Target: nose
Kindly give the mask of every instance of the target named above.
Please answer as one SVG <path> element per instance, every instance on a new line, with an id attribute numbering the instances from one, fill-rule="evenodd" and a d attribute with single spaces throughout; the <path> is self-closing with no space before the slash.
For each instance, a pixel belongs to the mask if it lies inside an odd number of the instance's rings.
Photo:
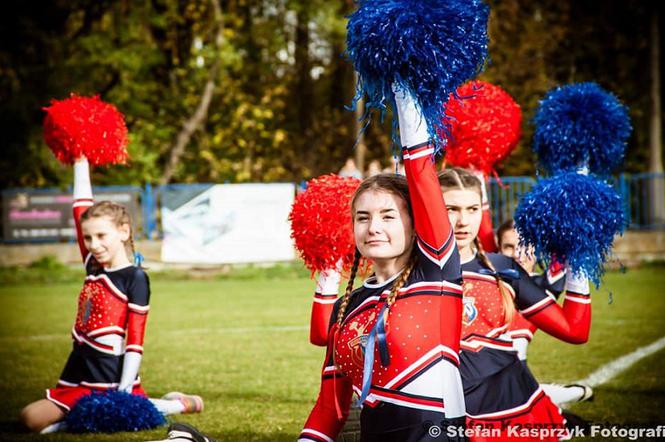
<path id="1" fill-rule="evenodd" d="M 460 211 L 457 222 L 459 226 L 460 225 L 464 226 L 467 225 L 469 222 L 469 214 L 464 211 Z"/>
<path id="2" fill-rule="evenodd" d="M 98 248 L 99 244 L 99 240 L 93 237 L 90 241 L 90 250 L 94 250 Z"/>
<path id="3" fill-rule="evenodd" d="M 382 223 L 379 217 L 372 217 L 370 220 L 369 226 L 368 230 L 370 234 L 376 234 L 381 232 L 382 230 Z"/>

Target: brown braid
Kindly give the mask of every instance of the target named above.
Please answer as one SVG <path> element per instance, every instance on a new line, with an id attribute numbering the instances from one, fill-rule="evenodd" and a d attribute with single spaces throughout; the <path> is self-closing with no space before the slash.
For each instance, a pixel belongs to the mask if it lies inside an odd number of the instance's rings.
<path id="1" fill-rule="evenodd" d="M 516 309 L 513 298 L 504 286 L 504 283 L 499 276 L 495 274 L 495 278 L 501 295 L 505 314 L 504 315 L 506 323 L 510 323 L 514 316 Z M 496 269 L 495 268 L 485 253 L 477 236 L 474 240 L 474 245 L 476 249 L 478 258 L 483 265 L 496 273 Z"/>
<path id="2" fill-rule="evenodd" d="M 346 289 L 344 294 L 343 299 L 340 305 L 337 316 L 337 324 L 341 327 L 342 322 L 347 307 L 350 300 L 353 289 L 354 280 L 356 276 L 359 266 L 361 255 L 358 249 L 355 249 L 354 259 Z"/>
<path id="3" fill-rule="evenodd" d="M 130 216 L 126 208 L 122 205 L 109 201 L 98 201 L 90 207 L 81 215 L 80 222 L 82 223 L 93 218 L 97 218 L 105 216 L 109 217 L 114 224 L 119 227 L 126 224 L 129 228 L 129 238 L 125 244 L 125 251 L 129 258 L 130 262 L 134 263 L 135 251 L 135 247 L 133 237 L 133 230 Z M 131 251 L 131 255 L 127 253 Z"/>
<path id="4" fill-rule="evenodd" d="M 386 300 L 389 308 L 393 304 L 398 294 L 399 290 L 403 287 L 407 280 L 411 272 L 415 265 L 416 261 L 415 246 L 404 269 L 398 279 L 395 281 Z"/>

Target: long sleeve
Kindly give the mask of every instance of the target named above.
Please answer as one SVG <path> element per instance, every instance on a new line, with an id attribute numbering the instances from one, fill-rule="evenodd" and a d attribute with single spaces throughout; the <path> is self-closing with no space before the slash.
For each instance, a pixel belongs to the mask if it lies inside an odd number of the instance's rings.
<path id="1" fill-rule="evenodd" d="M 338 296 L 339 287 L 341 280 L 341 274 L 335 269 L 330 269 L 319 272 L 316 289 L 312 303 L 310 323 L 310 341 L 313 345 L 320 346 L 326 346 L 328 339 L 328 335 L 330 320 L 334 305 Z"/>
<path id="2" fill-rule="evenodd" d="M 459 353 L 462 322 L 462 310 L 461 287 L 462 277 L 460 259 L 432 156 L 434 149 L 427 132 L 427 126 L 412 96 L 401 91 L 395 91 L 395 97 L 405 169 L 413 214 L 419 263 L 414 268 L 413 272 L 420 273 L 423 280 L 441 285 L 440 324 L 440 343 L 454 354 Z M 442 391 L 446 417 L 450 419 L 459 418 L 465 416 L 464 394 L 457 360 L 443 365 L 445 380 Z"/>
<path id="3" fill-rule="evenodd" d="M 580 344 L 588 340 L 591 321 L 591 302 L 588 281 L 583 277 L 578 277 L 567 271 L 565 287 L 566 293 L 563 306 L 559 306 L 553 297 L 547 295 L 543 289 L 535 285 L 530 278 L 520 284 L 520 295 L 518 295 L 518 305 L 522 314 L 527 319 L 536 327 L 557 338 L 569 343 Z M 536 290 L 541 292 L 540 300 L 534 302 L 533 294 Z M 526 296 L 520 296 L 523 291 L 528 292 Z"/>
<path id="4" fill-rule="evenodd" d="M 146 325 L 149 309 L 149 303 L 150 293 L 149 280 L 146 273 L 137 267 L 135 275 L 129 289 L 129 298 L 128 307 L 126 341 L 125 348 L 127 352 L 135 352 L 141 354 L 143 353 L 143 344 Z"/>
<path id="5" fill-rule="evenodd" d="M 459 256 L 432 158 L 433 146 L 429 140 L 426 124 L 417 108 L 413 98 L 407 93 L 396 90 L 396 100 L 406 176 L 408 183 L 415 227 L 417 246 L 422 254 L 430 263 L 429 267 L 435 266 L 433 270 L 438 272 L 438 281 L 461 281 L 461 272 Z"/>
<path id="6" fill-rule="evenodd" d="M 82 233 L 80 221 L 81 216 L 89 207 L 93 205 L 93 196 L 89 173 L 89 167 L 87 159 L 83 158 L 76 161 L 74 165 L 73 207 L 73 216 L 75 223 L 78 243 L 82 259 L 84 263 L 89 252 L 85 246 Z"/>
<path id="7" fill-rule="evenodd" d="M 348 416 L 353 390 L 351 379 L 336 368 L 333 362 L 334 336 L 337 324 L 333 324 L 329 334 L 326 358 L 322 371 L 320 391 L 316 403 L 309 416 L 297 441 L 333 442 L 343 427 Z M 335 394 L 342 414 L 342 419 L 338 418 L 337 409 L 335 403 Z"/>

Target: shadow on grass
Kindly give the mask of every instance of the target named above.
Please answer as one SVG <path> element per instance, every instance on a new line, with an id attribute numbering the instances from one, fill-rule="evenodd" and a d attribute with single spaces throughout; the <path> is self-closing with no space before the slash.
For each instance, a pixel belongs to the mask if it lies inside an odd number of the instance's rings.
<path id="1" fill-rule="evenodd" d="M 278 442 L 285 441 L 293 442 L 297 436 L 286 432 L 257 433 L 249 431 L 229 431 L 219 435 L 211 434 L 213 437 L 217 437 L 218 441 L 223 441 L 234 442 L 238 441 L 267 442 Z"/>

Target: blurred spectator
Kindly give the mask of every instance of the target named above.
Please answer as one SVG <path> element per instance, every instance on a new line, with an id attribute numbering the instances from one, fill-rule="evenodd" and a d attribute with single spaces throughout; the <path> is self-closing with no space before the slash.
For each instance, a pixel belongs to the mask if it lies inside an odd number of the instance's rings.
<path id="1" fill-rule="evenodd" d="M 352 158 L 348 158 L 345 164 L 340 170 L 338 174 L 343 177 L 353 177 L 359 179 L 363 179 L 362 173 L 357 167 L 354 160 Z"/>
<path id="2" fill-rule="evenodd" d="M 381 163 L 377 160 L 372 160 L 369 164 L 367 170 L 365 174 L 365 178 L 367 178 L 381 173 L 382 172 Z"/>
<path id="3" fill-rule="evenodd" d="M 402 163 L 398 163 L 396 167 L 396 165 L 394 160 L 393 160 L 391 165 L 383 169 L 383 173 L 395 173 L 401 175 L 405 175 L 405 171 L 404 166 Z"/>

